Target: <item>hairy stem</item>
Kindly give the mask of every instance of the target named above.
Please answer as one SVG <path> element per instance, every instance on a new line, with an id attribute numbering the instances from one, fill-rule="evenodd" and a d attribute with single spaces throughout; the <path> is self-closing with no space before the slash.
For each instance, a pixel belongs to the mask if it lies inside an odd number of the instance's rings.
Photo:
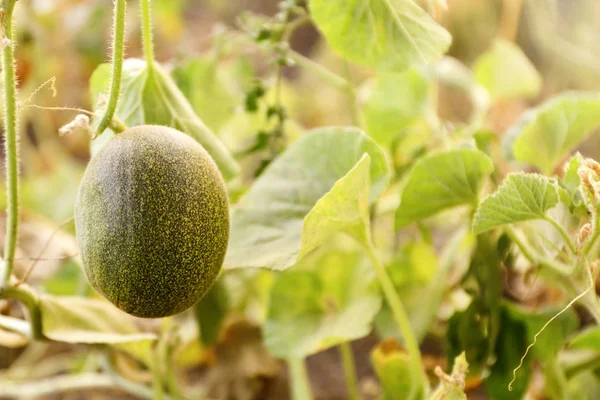
<path id="1" fill-rule="evenodd" d="M 313 400 L 309 378 L 304 359 L 288 359 L 288 363 L 291 381 L 291 396 L 292 400 Z"/>
<path id="2" fill-rule="evenodd" d="M 583 248 L 582 252 L 587 258 L 590 254 L 594 248 L 600 234 L 600 213 L 596 210 L 592 210 L 592 234 L 586 242 Z"/>
<path id="3" fill-rule="evenodd" d="M 579 265 L 576 267 L 570 267 L 558 261 L 549 259 L 542 256 L 525 241 L 523 241 L 512 227 L 506 227 L 505 232 L 518 247 L 523 255 L 532 263 L 546 269 L 556 275 L 556 282 L 566 290 L 569 296 L 576 297 L 585 289 L 581 289 L 573 280 L 571 276 L 575 270 L 579 269 Z M 591 290 L 578 301 L 592 316 L 600 324 L 600 303 L 597 296 L 593 290 Z M 593 280 L 585 280 L 589 285 L 593 284 Z"/>
<path id="4" fill-rule="evenodd" d="M 18 228 L 18 213 L 19 197 L 18 164 L 17 109 L 16 99 L 17 91 L 15 74 L 14 55 L 15 40 L 14 42 L 13 13 L 16 0 L 7 0 L 2 3 L 4 12 L 4 16 L 2 28 L 4 38 L 6 42 L 2 44 L 2 62 L 4 91 L 5 117 L 4 121 L 5 139 L 7 198 L 7 216 L 4 257 L 4 263 L 0 263 L 0 293 L 7 287 L 14 265 Z"/>
<path id="5" fill-rule="evenodd" d="M 505 232 L 521 251 L 522 254 L 532 263 L 552 270 L 560 275 L 565 276 L 571 275 L 574 269 L 556 260 L 549 259 L 541 255 L 519 236 L 515 230 L 511 227 L 507 225 Z"/>
<path id="6" fill-rule="evenodd" d="M 321 78 L 330 84 L 340 89 L 347 90 L 351 89 L 349 82 L 344 78 L 332 72 L 325 67 L 302 55 L 290 49 L 287 56 L 294 61 L 299 66 Z"/>
<path id="7" fill-rule="evenodd" d="M 31 337 L 36 340 L 43 340 L 44 338 L 42 328 L 42 322 L 40 304 L 39 299 L 35 292 L 27 285 L 23 285 L 16 287 L 9 284 L 0 294 L 0 299 L 12 299 L 20 302 L 27 308 L 29 320 L 31 327 Z"/>
<path id="8" fill-rule="evenodd" d="M 153 70 L 154 56 L 154 49 L 153 38 L 151 10 L 151 0 L 141 0 L 142 24 L 143 46 L 144 50 L 144 54 L 147 64 L 148 74 L 151 75 Z"/>
<path id="9" fill-rule="evenodd" d="M 114 7 L 114 25 L 112 64 L 112 74 L 111 85 L 108 103 L 105 113 L 100 122 L 96 131 L 96 136 L 102 133 L 110 124 L 115 114 L 120 94 L 122 75 L 124 56 L 125 28 L 126 0 L 115 0 Z"/>
<path id="10" fill-rule="evenodd" d="M 361 396 L 358 388 L 354 357 L 352 351 L 350 344 L 347 342 L 340 344 L 339 346 L 346 383 L 348 398 L 351 400 L 360 400 Z"/>
<path id="11" fill-rule="evenodd" d="M 545 220 L 548 222 L 557 230 L 567 245 L 572 254 L 576 254 L 576 246 L 567 232 L 554 218 L 547 216 L 546 215 Z"/>
<path id="12" fill-rule="evenodd" d="M 356 93 L 353 82 L 352 72 L 349 63 L 346 61 L 344 61 L 344 71 L 346 79 L 348 85 L 345 91 L 351 119 L 353 125 L 357 127 L 361 127 L 360 114 L 358 110 L 357 99 Z"/>
<path id="13" fill-rule="evenodd" d="M 410 399 L 417 399 L 422 389 L 427 389 L 427 383 L 424 376 L 425 372 L 420 351 L 419 344 L 413 332 L 408 315 L 396 291 L 392 282 L 378 256 L 375 252 L 374 247 L 369 238 L 369 243 L 365 246 L 368 256 L 372 263 L 388 304 L 392 311 L 393 316 L 400 329 L 402 335 L 409 355 L 411 366 L 411 389 L 410 394 L 405 398 Z"/>

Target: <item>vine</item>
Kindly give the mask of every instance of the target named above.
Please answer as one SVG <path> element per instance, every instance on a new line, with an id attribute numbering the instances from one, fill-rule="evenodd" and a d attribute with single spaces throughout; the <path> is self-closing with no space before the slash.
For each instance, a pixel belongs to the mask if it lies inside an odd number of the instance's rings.
<path id="1" fill-rule="evenodd" d="M 2 65 L 3 73 L 5 114 L 4 127 L 6 137 L 5 142 L 7 185 L 7 216 L 4 261 L 0 267 L 0 293 L 6 288 L 13 270 L 18 230 L 19 184 L 18 168 L 19 156 L 17 128 L 18 124 L 17 105 L 17 88 L 15 72 L 14 48 L 16 44 L 14 38 L 13 15 L 16 0 L 3 0 L 0 15 L 0 23 L 3 36 L 2 43 Z"/>
<path id="2" fill-rule="evenodd" d="M 115 0 L 114 13 L 114 27 L 113 42 L 112 65 L 112 72 L 111 85 L 107 108 L 96 130 L 95 137 L 104 132 L 107 127 L 111 126 L 111 122 L 115 114 L 120 94 L 122 74 L 124 58 L 125 25 L 126 7 L 126 0 Z"/>

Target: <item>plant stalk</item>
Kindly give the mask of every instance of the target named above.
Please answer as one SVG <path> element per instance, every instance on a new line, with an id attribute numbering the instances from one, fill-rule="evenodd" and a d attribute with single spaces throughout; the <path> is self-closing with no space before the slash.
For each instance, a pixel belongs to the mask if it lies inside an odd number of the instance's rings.
<path id="1" fill-rule="evenodd" d="M 96 131 L 96 137 L 104 132 L 111 123 L 116 111 L 120 94 L 125 48 L 125 27 L 126 5 L 126 0 L 115 0 L 114 7 L 114 20 L 113 24 L 114 28 L 112 62 L 112 74 L 111 85 L 108 103 L 105 113 L 100 122 Z"/>
<path id="2" fill-rule="evenodd" d="M 0 299 L 12 299 L 20 302 L 27 308 L 29 320 L 31 327 L 31 338 L 35 340 L 42 340 L 44 339 L 42 327 L 42 318 L 39 298 L 29 286 L 24 284 L 17 287 L 10 285 L 5 288 L 0 294 Z"/>
<path id="3" fill-rule="evenodd" d="M 4 91 L 5 117 L 4 121 L 5 139 L 7 195 L 7 217 L 4 258 L 4 262 L 0 264 L 0 293 L 6 288 L 13 270 L 18 230 L 18 216 L 19 194 L 18 159 L 19 161 L 17 130 L 17 106 L 16 102 L 17 90 L 15 75 L 14 54 L 15 43 L 14 38 L 13 15 L 16 0 L 7 0 L 2 3 L 4 12 L 4 16 L 2 29 L 4 41 L 2 45 L 2 62 Z"/>
<path id="4" fill-rule="evenodd" d="M 416 399 L 421 389 L 427 390 L 428 385 L 425 379 L 425 372 L 420 351 L 419 344 L 413 332 L 408 315 L 402 303 L 388 274 L 375 251 L 370 238 L 365 246 L 368 255 L 375 269 L 376 274 L 395 320 L 399 327 L 407 349 L 411 365 L 411 390 L 406 399 Z"/>
<path id="5" fill-rule="evenodd" d="M 292 400 L 313 400 L 310 383 L 306 366 L 304 359 L 287 359 L 291 382 L 291 396 Z"/>
<path id="6" fill-rule="evenodd" d="M 152 355 L 152 362 L 151 367 L 153 379 L 152 380 L 153 392 L 153 396 L 154 400 L 164 400 L 164 396 L 163 377 L 161 365 L 160 366 L 158 351 L 155 351 Z"/>
<path id="7" fill-rule="evenodd" d="M 354 357 L 352 351 L 350 343 L 344 342 L 339 345 L 340 354 L 341 354 L 343 368 L 346 381 L 347 392 L 349 400 L 360 400 L 361 398 L 360 393 L 358 388 Z"/>
<path id="8" fill-rule="evenodd" d="M 548 216 L 544 219 L 548 222 L 557 230 L 567 245 L 572 254 L 576 254 L 577 250 L 575 245 L 571 238 L 567 232 L 554 218 Z"/>
<path id="9" fill-rule="evenodd" d="M 596 210 L 592 210 L 592 234 L 590 238 L 586 242 L 583 248 L 582 252 L 584 256 L 588 257 L 594 248 L 600 234 L 600 213 Z"/>
<path id="10" fill-rule="evenodd" d="M 531 263 L 545 267 L 563 276 L 568 276 L 572 274 L 574 269 L 558 261 L 546 258 L 537 253 L 537 251 L 530 246 L 526 241 L 522 240 L 513 228 L 509 226 L 505 227 L 505 232 L 509 237 L 517 246 L 521 252 Z"/>
<path id="11" fill-rule="evenodd" d="M 142 25 L 142 29 L 144 54 L 146 61 L 149 76 L 153 73 L 154 53 L 153 35 L 152 26 L 152 17 L 151 0 L 141 0 Z"/>
<path id="12" fill-rule="evenodd" d="M 319 77 L 333 86 L 343 90 L 351 90 L 351 85 L 346 79 L 332 72 L 320 64 L 315 62 L 312 60 L 293 50 L 289 50 L 288 57 L 292 60 L 299 66 Z"/>

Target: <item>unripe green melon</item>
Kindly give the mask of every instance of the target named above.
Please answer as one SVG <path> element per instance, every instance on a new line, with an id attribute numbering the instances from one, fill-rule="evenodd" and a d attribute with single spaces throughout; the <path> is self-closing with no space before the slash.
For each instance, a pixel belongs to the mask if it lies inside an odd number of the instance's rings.
<path id="1" fill-rule="evenodd" d="M 89 163 L 80 185 L 75 208 L 75 221 L 78 244 L 89 282 L 95 289 L 123 311 L 138 317 L 157 318 L 179 313 L 190 307 L 207 293 L 219 274 L 224 259 L 229 237 L 229 213 L 227 192 L 221 175 L 212 159 L 199 143 L 177 130 L 160 126 L 137 126 L 113 137 Z"/>

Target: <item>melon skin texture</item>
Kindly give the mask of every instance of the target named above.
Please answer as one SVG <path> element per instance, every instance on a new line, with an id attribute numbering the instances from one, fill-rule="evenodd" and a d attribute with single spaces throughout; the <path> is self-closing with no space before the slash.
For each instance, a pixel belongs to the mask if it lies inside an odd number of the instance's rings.
<path id="1" fill-rule="evenodd" d="M 114 136 L 89 163 L 80 185 L 75 207 L 76 236 L 87 277 L 92 287 L 123 311 L 138 317 L 158 318 L 177 314 L 192 306 L 208 292 L 221 270 L 229 238 L 229 211 L 227 191 L 221 175 L 215 163 L 202 146 L 188 136 L 176 130 L 160 126 L 139 126 Z"/>

